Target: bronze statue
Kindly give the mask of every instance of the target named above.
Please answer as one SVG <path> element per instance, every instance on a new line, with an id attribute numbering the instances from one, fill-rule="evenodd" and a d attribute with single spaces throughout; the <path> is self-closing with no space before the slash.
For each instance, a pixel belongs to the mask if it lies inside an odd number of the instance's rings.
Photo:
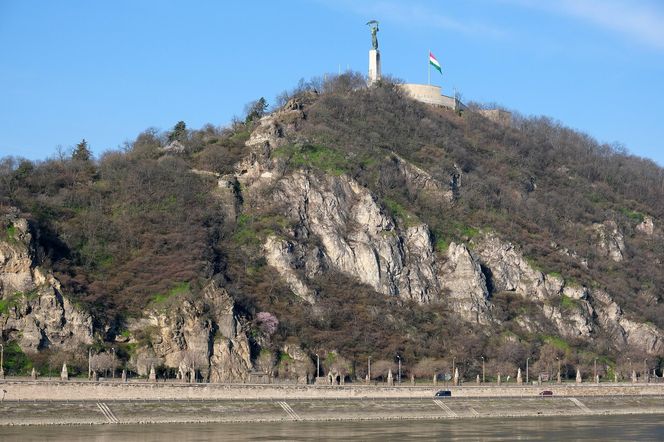
<path id="1" fill-rule="evenodd" d="M 371 20 L 370 22 L 365 23 L 371 27 L 372 45 L 372 46 L 374 50 L 378 50 L 378 44 L 377 33 L 379 30 L 378 26 L 379 22 L 375 20 Z"/>

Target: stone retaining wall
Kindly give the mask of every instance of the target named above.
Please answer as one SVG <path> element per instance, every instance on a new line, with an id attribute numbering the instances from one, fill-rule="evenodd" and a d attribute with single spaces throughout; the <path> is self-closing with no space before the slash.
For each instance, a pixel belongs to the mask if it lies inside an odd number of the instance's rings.
<path id="1" fill-rule="evenodd" d="M 403 397 L 424 398 L 431 397 L 438 389 L 450 389 L 454 397 L 521 397 L 538 396 L 542 390 L 552 390 L 555 396 L 581 397 L 585 396 L 664 395 L 664 385 L 660 384 L 572 384 L 532 386 L 463 386 L 459 387 L 429 386 L 398 386 L 392 387 L 361 385 L 329 386 L 299 385 L 255 385 L 233 384 L 192 384 L 132 382 L 127 383 L 75 381 L 62 382 L 46 381 L 0 381 L 0 389 L 5 390 L 5 400 L 19 400 L 23 401 L 40 400 L 159 400 L 246 399 L 299 399 L 352 398 L 398 398 Z"/>

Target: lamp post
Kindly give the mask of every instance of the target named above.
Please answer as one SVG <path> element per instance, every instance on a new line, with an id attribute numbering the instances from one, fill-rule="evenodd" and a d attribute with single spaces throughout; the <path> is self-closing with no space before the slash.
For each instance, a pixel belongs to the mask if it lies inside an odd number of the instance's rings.
<path id="1" fill-rule="evenodd" d="M 115 359 L 116 361 L 115 352 L 115 348 L 111 348 L 112 358 L 112 367 L 111 365 L 112 373 L 112 377 L 114 380 L 115 376 Z"/>
<path id="2" fill-rule="evenodd" d="M 481 356 L 482 362 L 482 383 L 485 383 L 485 360 L 484 356 Z"/>
<path id="3" fill-rule="evenodd" d="M 4 345 L 2 344 L 0 344 L 0 378 L 3 378 L 4 376 Z"/>
<path id="4" fill-rule="evenodd" d="M 647 382 L 648 380 L 648 374 L 647 363 L 647 359 L 644 359 L 644 375 L 643 373 L 644 381 Z"/>
<path id="5" fill-rule="evenodd" d="M 560 358 L 558 357 L 556 357 L 558 368 L 558 380 L 560 377 Z"/>
<path id="6" fill-rule="evenodd" d="M 368 359 L 368 379 L 370 383 L 371 381 L 371 356 L 369 356 Z"/>
<path id="7" fill-rule="evenodd" d="M 316 352 L 317 362 L 317 374 L 316 378 L 318 379 L 320 376 L 320 367 L 319 356 Z"/>
<path id="8" fill-rule="evenodd" d="M 627 374 L 631 377 L 633 369 L 632 367 L 631 358 L 627 357 L 628 362 L 630 367 L 629 374 Z"/>
<path id="9" fill-rule="evenodd" d="M 399 355 L 397 355 L 398 361 L 398 383 L 401 384 L 401 359 Z"/>
<path id="10" fill-rule="evenodd" d="M 91 348 L 89 348 L 88 355 L 88 378 L 90 381 L 91 377 L 92 370 L 91 367 Z"/>
<path id="11" fill-rule="evenodd" d="M 455 370 L 455 361 L 456 357 L 453 357 L 452 375 L 453 376 L 454 376 Z"/>
<path id="12" fill-rule="evenodd" d="M 526 384 L 529 384 L 529 359 L 531 358 L 527 358 L 526 363 Z"/>

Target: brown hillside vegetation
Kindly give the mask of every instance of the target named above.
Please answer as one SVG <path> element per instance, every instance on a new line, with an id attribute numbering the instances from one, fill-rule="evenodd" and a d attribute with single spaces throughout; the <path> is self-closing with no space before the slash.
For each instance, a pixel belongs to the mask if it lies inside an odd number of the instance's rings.
<path id="1" fill-rule="evenodd" d="M 588 367 L 597 356 L 614 368 L 626 357 L 643 357 L 637 350 L 630 354 L 616 347 L 609 335 L 595 335 L 590 339 L 564 339 L 542 319 L 543 333 L 525 333 L 513 320 L 521 315 L 540 318 L 535 300 L 491 289 L 491 274 L 487 278 L 495 322 L 485 325 L 465 323 L 443 302 L 422 304 L 383 294 L 353 278 L 330 269 L 309 279 L 318 301 L 313 306 L 299 299 L 266 260 L 261 244 L 272 234 L 318 247 L 316 236 L 304 236 L 272 199 L 268 188 L 262 196 L 246 199 L 242 186 L 234 180 L 235 206 L 232 210 L 216 196 L 218 178 L 237 172 L 238 163 L 253 153 L 245 146 L 265 107 L 253 105 L 245 121 L 237 121 L 230 127 L 189 130 L 182 124 L 164 135 L 149 129 L 121 151 L 109 151 L 96 160 L 65 156 L 37 162 L 5 157 L 0 166 L 0 204 L 19 208 L 29 219 L 40 249 L 38 259 L 53 270 L 68 297 L 95 313 L 97 324 L 110 330 L 105 339 L 120 333 L 127 317 L 139 317 L 148 305 L 181 295 L 195 297 L 212 277 L 230 292 L 242 314 L 252 319 L 258 312 L 274 312 L 280 324 L 272 339 L 252 337 L 253 355 L 268 347 L 277 355 L 286 343 L 295 342 L 308 352 L 335 351 L 348 361 L 349 371 L 362 377 L 367 358 L 392 360 L 397 353 L 413 366 L 449 366 L 452 359 L 469 375 L 481 372 L 480 356 L 486 356 L 492 370 L 508 373 L 529 358 L 544 372 L 560 357 L 570 374 L 577 366 Z M 429 226 L 440 261 L 452 242 L 473 245 L 480 232 L 493 232 L 519 247 L 531 266 L 549 275 L 562 275 L 568 283 L 603 290 L 615 299 L 629 317 L 664 329 L 664 275 L 661 271 L 664 243 L 662 234 L 638 235 L 637 227 L 646 219 L 664 220 L 664 169 L 617 146 L 605 145 L 547 118 L 515 116 L 511 127 L 497 125 L 471 109 L 459 114 L 406 99 L 390 81 L 368 89 L 358 74 L 347 74 L 325 82 L 304 83 L 281 99 L 297 98 L 303 115 L 290 123 L 286 143 L 270 153 L 284 176 L 301 168 L 323 176 L 348 176 L 367 189 L 400 229 L 419 221 Z M 454 181 L 453 202 L 446 204 L 422 190 L 400 172 L 399 161 L 411 162 L 447 189 Z M 598 248 L 597 224 L 612 223 L 624 236 L 624 259 L 618 262 Z M 163 149 L 176 140 L 183 150 Z M 562 307 L 575 308 L 571 300 L 559 299 Z"/>

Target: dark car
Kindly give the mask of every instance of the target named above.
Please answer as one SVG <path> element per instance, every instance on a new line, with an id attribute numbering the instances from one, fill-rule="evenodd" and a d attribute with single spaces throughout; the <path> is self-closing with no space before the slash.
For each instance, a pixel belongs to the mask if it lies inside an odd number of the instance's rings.
<path id="1" fill-rule="evenodd" d="M 441 390 L 435 393 L 435 397 L 451 397 L 452 395 L 451 391 L 449 390 Z"/>
<path id="2" fill-rule="evenodd" d="M 552 396 L 554 395 L 552 391 L 548 390 L 544 390 L 539 393 L 540 396 Z"/>

